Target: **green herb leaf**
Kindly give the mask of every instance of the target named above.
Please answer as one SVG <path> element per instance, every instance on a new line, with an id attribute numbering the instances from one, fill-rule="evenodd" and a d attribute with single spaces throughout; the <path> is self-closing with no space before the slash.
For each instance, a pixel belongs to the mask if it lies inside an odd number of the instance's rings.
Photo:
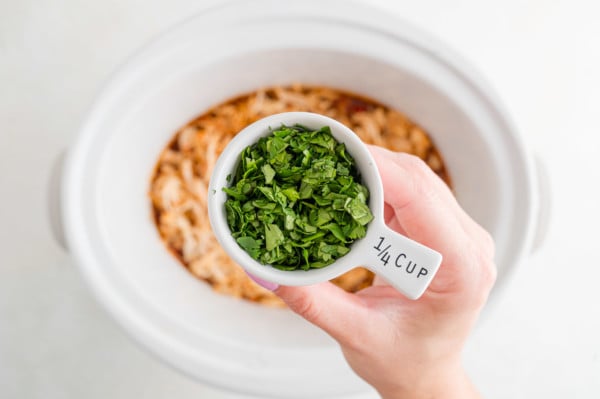
<path id="1" fill-rule="evenodd" d="M 259 257 L 262 244 L 260 240 L 256 240 L 251 237 L 243 236 L 245 237 L 239 237 L 236 241 L 252 258 L 257 259 Z"/>
<path id="2" fill-rule="evenodd" d="M 265 180 L 265 184 L 271 184 L 276 173 L 274 169 L 268 164 L 264 164 L 261 169 L 263 173 Z"/>
<path id="3" fill-rule="evenodd" d="M 361 225 L 365 225 L 371 221 L 373 217 L 367 205 L 358 198 L 354 198 L 346 200 L 345 208 L 352 217 L 355 220 Z"/>
<path id="4" fill-rule="evenodd" d="M 282 232 L 279 227 L 275 224 L 265 224 L 266 250 L 271 251 L 280 245 L 284 243 L 285 238 Z"/>

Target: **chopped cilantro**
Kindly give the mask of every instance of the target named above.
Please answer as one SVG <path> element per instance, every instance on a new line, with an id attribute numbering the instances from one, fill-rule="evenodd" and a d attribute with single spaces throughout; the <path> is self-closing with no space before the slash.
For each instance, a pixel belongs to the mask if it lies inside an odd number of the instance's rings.
<path id="1" fill-rule="evenodd" d="M 349 252 L 352 243 L 366 235 L 366 225 L 374 218 L 368 206 L 368 189 L 360 183 L 360 176 L 353 159 L 346 151 L 345 145 L 334 140 L 328 125 L 315 131 L 299 125 L 288 126 L 283 125 L 242 151 L 237 169 L 228 181 L 231 185 L 222 189 L 227 195 L 225 207 L 229 227 L 238 244 L 254 259 L 282 270 L 308 269 L 325 267 Z"/>

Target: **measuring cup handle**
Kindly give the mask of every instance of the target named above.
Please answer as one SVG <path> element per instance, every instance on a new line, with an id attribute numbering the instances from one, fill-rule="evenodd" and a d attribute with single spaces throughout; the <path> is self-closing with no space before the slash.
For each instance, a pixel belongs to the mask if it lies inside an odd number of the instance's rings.
<path id="1" fill-rule="evenodd" d="M 366 238 L 368 247 L 362 254 L 364 267 L 365 267 L 382 277 L 391 285 L 410 299 L 418 299 L 424 292 L 435 275 L 442 261 L 442 254 L 408 238 L 386 226 L 383 222 L 373 221 L 374 226 L 369 226 L 369 232 Z"/>

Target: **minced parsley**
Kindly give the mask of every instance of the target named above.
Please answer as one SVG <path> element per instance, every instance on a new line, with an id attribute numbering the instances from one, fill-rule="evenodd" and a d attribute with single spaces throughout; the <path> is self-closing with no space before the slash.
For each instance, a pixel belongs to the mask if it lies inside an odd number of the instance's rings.
<path id="1" fill-rule="evenodd" d="M 328 265 L 349 252 L 352 243 L 366 235 L 366 225 L 374 218 L 367 204 L 369 193 L 367 188 L 360 183 L 360 177 L 353 158 L 346 151 L 345 145 L 334 140 L 328 125 L 315 131 L 299 125 L 288 126 L 283 125 L 242 151 L 238 166 L 233 176 L 227 176 L 231 186 L 223 188 L 227 195 L 225 206 L 228 224 L 237 243 L 254 259 L 282 270 L 321 268 Z"/>

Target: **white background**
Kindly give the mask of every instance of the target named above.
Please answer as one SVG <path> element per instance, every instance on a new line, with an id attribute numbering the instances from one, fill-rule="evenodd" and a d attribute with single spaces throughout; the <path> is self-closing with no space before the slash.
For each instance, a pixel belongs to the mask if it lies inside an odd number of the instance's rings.
<path id="1" fill-rule="evenodd" d="M 243 398 L 201 385 L 170 369 L 135 345 L 94 301 L 71 259 L 53 241 L 47 220 L 46 191 L 50 167 L 57 154 L 71 142 L 87 108 L 109 74 L 131 52 L 168 27 L 218 1 L 178 0 L 117 0 L 103 1 L 53 0 L 0 1 L 0 398 Z M 474 0 L 370 1 L 391 11 L 444 39 L 479 68 L 499 92 L 532 150 L 546 163 L 553 188 L 552 205 L 552 223 L 543 248 L 523 263 L 500 300 L 472 336 L 465 353 L 465 363 L 476 384 L 487 398 L 600 398 L 600 264 L 597 253 L 600 246 L 600 128 L 600 11 L 594 7 L 595 1 L 521 0 L 486 1 Z"/>

